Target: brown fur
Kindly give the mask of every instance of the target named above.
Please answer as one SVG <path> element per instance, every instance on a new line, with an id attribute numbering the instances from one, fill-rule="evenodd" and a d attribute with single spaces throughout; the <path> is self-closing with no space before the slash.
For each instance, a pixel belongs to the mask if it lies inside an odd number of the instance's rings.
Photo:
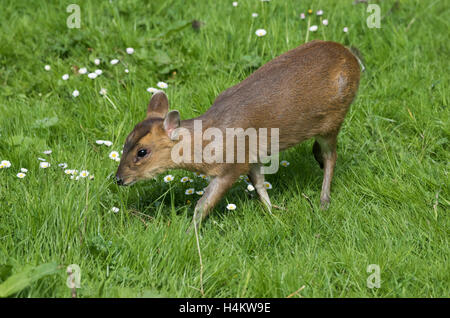
<path id="1" fill-rule="evenodd" d="M 264 65 L 240 83 L 228 89 L 219 95 L 212 106 L 202 115 L 194 119 L 201 120 L 204 131 L 207 127 L 216 127 L 225 132 L 225 128 L 279 128 L 280 151 L 288 148 L 310 138 L 316 138 L 313 151 L 316 159 L 324 169 L 324 181 L 322 187 L 321 201 L 323 207 L 328 206 L 330 199 L 330 185 L 336 158 L 336 137 L 350 105 L 358 89 L 360 74 L 358 61 L 350 51 L 340 44 L 332 42 L 312 41 L 287 52 Z M 116 177 L 125 185 L 143 179 L 148 179 L 168 169 L 178 168 L 196 171 L 215 177 L 197 205 L 195 213 L 195 225 L 202 220 L 241 174 L 249 174 L 257 183 L 256 188 L 263 202 L 270 210 L 270 203 L 266 190 L 262 188 L 263 177 L 259 176 L 254 164 L 248 163 L 248 156 L 245 163 L 238 164 L 222 163 L 189 163 L 175 164 L 171 159 L 171 150 L 176 142 L 168 138 L 175 127 L 181 126 L 193 132 L 193 119 L 176 122 L 178 113 L 168 113 L 168 102 L 165 93 L 156 93 L 152 98 L 147 113 L 147 118 L 136 126 L 126 141 L 122 158 Z M 141 159 L 135 156 L 141 147 L 151 150 L 151 154 Z M 203 141 L 204 148 L 210 141 Z"/>

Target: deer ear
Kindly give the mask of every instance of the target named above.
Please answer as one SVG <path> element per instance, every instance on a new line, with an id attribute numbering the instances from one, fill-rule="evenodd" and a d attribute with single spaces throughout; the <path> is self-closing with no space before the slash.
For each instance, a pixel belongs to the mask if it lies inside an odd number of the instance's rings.
<path id="1" fill-rule="evenodd" d="M 154 93 L 149 103 L 147 111 L 147 118 L 165 118 L 166 114 L 168 113 L 169 105 L 168 99 L 166 95 L 163 91 L 159 91 L 155 93 Z"/>
<path id="2" fill-rule="evenodd" d="M 180 115 L 178 111 L 177 110 L 173 110 L 167 114 L 164 120 L 164 128 L 169 138 L 173 140 L 176 139 L 175 133 L 174 133 L 176 129 L 180 126 Z"/>

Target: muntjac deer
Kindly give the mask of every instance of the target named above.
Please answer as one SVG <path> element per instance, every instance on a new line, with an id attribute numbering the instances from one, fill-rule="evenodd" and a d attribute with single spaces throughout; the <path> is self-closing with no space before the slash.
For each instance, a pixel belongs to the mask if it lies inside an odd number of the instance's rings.
<path id="1" fill-rule="evenodd" d="M 168 97 L 161 91 L 155 93 L 150 100 L 145 120 L 137 124 L 126 139 L 116 177 L 118 185 L 130 185 L 140 180 L 149 179 L 169 169 L 183 169 L 200 172 L 213 178 L 195 207 L 193 224 L 197 226 L 208 214 L 241 175 L 248 175 L 261 200 L 270 212 L 271 204 L 264 183 L 263 169 L 268 157 L 308 139 L 314 138 L 313 153 L 324 173 L 320 199 L 322 208 L 327 208 L 330 202 L 330 187 L 337 157 L 336 146 L 338 133 L 359 86 L 360 73 L 359 60 L 346 48 L 337 42 L 313 41 L 284 53 L 261 67 L 243 81 L 221 93 L 210 108 L 200 117 L 181 121 L 177 110 L 169 111 Z M 243 138 L 257 144 L 255 148 L 247 145 L 238 148 L 234 143 L 236 135 L 221 140 L 222 135 L 229 137 L 228 130 L 233 128 L 245 132 Z M 270 144 L 277 147 L 266 152 L 266 157 L 257 155 L 254 150 L 266 147 Z M 253 138 L 249 132 L 257 132 L 259 138 Z"/>

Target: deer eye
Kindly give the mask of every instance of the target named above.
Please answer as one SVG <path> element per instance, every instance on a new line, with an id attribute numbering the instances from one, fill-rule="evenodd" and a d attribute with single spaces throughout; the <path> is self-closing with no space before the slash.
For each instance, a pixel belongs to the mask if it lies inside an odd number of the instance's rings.
<path id="1" fill-rule="evenodd" d="M 147 155 L 147 151 L 146 149 L 142 149 L 138 151 L 137 156 L 142 158 L 143 157 L 146 155 Z"/>

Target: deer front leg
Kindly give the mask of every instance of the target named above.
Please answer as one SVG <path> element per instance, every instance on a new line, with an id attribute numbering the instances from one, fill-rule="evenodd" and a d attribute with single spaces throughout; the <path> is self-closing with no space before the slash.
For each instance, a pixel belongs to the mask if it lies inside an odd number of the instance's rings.
<path id="1" fill-rule="evenodd" d="M 249 176 L 250 180 L 253 184 L 259 196 L 260 200 L 265 206 L 269 212 L 270 214 L 272 206 L 268 195 L 267 190 L 264 184 L 264 176 L 261 172 L 261 165 L 259 164 L 253 164 L 249 172 Z"/>
<path id="2" fill-rule="evenodd" d="M 205 190 L 205 192 L 199 200 L 196 205 L 194 212 L 193 222 L 188 230 L 189 233 L 195 225 L 197 228 L 200 224 L 206 217 L 212 209 L 220 200 L 228 190 L 233 185 L 237 178 L 236 174 L 226 174 L 228 175 L 218 176 L 212 179 L 212 180 Z"/>

